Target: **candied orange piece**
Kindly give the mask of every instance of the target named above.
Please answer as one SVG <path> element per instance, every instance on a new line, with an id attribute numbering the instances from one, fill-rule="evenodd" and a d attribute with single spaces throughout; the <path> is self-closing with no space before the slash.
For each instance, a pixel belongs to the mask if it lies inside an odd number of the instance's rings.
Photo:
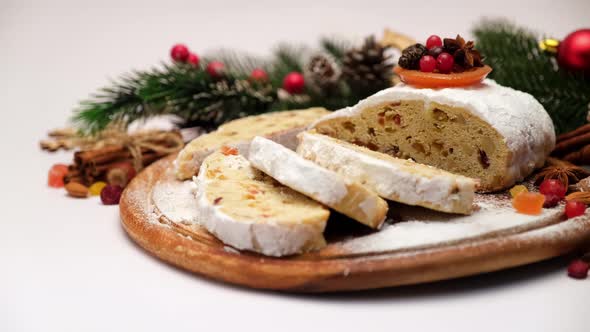
<path id="1" fill-rule="evenodd" d="M 227 156 L 228 155 L 238 155 L 238 151 L 236 148 L 227 146 L 222 146 L 220 150 L 221 153 Z"/>
<path id="2" fill-rule="evenodd" d="M 55 188 L 59 188 L 64 187 L 64 176 L 67 174 L 68 170 L 68 166 L 64 164 L 56 164 L 51 167 L 51 168 L 48 173 L 48 186 Z"/>
<path id="3" fill-rule="evenodd" d="M 539 215 L 542 211 L 543 205 L 545 201 L 545 196 L 539 193 L 525 192 L 521 192 L 512 199 L 512 204 L 518 213 L 533 215 Z"/>
<path id="4" fill-rule="evenodd" d="M 399 76 L 402 82 L 419 87 L 428 88 L 434 88 L 453 87 L 473 85 L 482 82 L 492 70 L 492 68 L 486 65 L 485 66 L 471 69 L 460 73 L 453 73 L 447 74 L 428 72 L 422 72 L 418 70 L 410 70 L 397 66 L 394 68 L 394 72 Z"/>

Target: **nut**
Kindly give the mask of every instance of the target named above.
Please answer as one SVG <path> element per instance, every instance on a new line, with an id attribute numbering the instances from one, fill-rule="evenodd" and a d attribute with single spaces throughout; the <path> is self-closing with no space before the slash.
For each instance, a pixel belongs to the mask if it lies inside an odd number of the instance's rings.
<path id="1" fill-rule="evenodd" d="M 88 195 L 88 188 L 82 184 L 77 182 L 70 182 L 65 185 L 65 188 L 69 195 L 73 197 L 80 198 L 86 198 Z"/>

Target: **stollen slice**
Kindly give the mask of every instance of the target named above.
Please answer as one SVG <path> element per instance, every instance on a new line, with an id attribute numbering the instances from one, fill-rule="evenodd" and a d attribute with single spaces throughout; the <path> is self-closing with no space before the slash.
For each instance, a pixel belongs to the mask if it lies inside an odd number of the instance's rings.
<path id="1" fill-rule="evenodd" d="M 375 193 L 358 183 L 348 180 L 338 174 L 301 157 L 297 153 L 263 137 L 255 137 L 250 146 L 248 158 L 252 165 L 275 179 L 279 182 L 357 221 L 375 229 L 379 229 L 384 221 L 388 208 L 387 203 Z"/>
<path id="2" fill-rule="evenodd" d="M 186 180 L 197 174 L 201 163 L 203 159 L 224 145 L 232 146 L 238 149 L 242 154 L 246 155 L 251 139 L 256 136 L 263 136 L 278 142 L 294 150 L 296 146 L 296 135 L 303 130 L 312 122 L 329 113 L 325 108 L 311 108 L 310 109 L 275 112 L 241 118 L 223 124 L 215 131 L 198 137 L 186 145 L 179 153 L 175 163 L 175 172 L 178 180 Z"/>
<path id="3" fill-rule="evenodd" d="M 471 214 L 477 181 L 467 177 L 450 173 L 436 168 L 411 161 L 397 158 L 323 135 L 310 132 L 304 132 L 298 135 L 300 143 L 296 151 L 299 155 L 321 166 L 360 183 L 372 190 L 382 197 L 391 200 L 410 205 L 416 205 L 439 211 L 452 213 Z"/>
<path id="4" fill-rule="evenodd" d="M 278 256 L 291 255 L 321 248 L 326 244 L 323 234 L 330 211 L 320 204 L 297 192 L 277 182 L 262 172 L 252 167 L 246 158 L 238 154 L 235 148 L 222 148 L 220 152 L 215 152 L 204 159 L 198 177 L 194 178 L 196 187 L 195 191 L 199 213 L 198 222 L 224 243 L 237 249 L 253 251 L 270 256 Z"/>

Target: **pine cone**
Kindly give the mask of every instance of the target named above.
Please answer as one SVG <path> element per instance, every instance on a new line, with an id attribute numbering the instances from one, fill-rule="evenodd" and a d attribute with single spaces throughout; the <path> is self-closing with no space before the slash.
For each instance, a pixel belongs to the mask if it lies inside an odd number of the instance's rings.
<path id="1" fill-rule="evenodd" d="M 391 85 L 392 69 L 391 57 L 386 53 L 387 49 L 376 42 L 374 37 L 372 36 L 366 39 L 363 45 L 360 49 L 356 48 L 349 51 L 345 54 L 343 61 L 343 77 L 353 89 L 358 89 L 364 91 L 371 91 L 375 92 L 390 86 Z"/>
<path id="2" fill-rule="evenodd" d="M 337 83 L 341 76 L 342 72 L 338 64 L 331 55 L 323 54 L 319 54 L 314 56 L 313 56 L 305 66 L 304 71 L 305 81 L 313 88 L 319 92 L 325 92 L 333 87 Z"/>
<path id="3" fill-rule="evenodd" d="M 418 43 L 405 48 L 402 52 L 402 54 L 398 61 L 399 66 L 405 69 L 415 70 L 419 68 L 419 62 L 422 56 L 426 54 L 428 51 L 424 45 Z"/>

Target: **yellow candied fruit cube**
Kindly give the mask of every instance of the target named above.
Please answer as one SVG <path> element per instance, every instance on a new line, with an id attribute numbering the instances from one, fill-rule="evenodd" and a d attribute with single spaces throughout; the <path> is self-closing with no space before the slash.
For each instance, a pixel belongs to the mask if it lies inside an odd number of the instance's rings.
<path id="1" fill-rule="evenodd" d="M 106 183 L 102 181 L 100 181 L 93 183 L 89 188 L 89 192 L 91 196 L 96 196 L 100 195 L 100 194 L 103 189 L 107 184 Z"/>
<path id="2" fill-rule="evenodd" d="M 516 197 L 519 194 L 524 192 L 528 192 L 528 189 L 523 185 L 514 185 L 509 191 L 511 195 L 512 198 Z"/>

